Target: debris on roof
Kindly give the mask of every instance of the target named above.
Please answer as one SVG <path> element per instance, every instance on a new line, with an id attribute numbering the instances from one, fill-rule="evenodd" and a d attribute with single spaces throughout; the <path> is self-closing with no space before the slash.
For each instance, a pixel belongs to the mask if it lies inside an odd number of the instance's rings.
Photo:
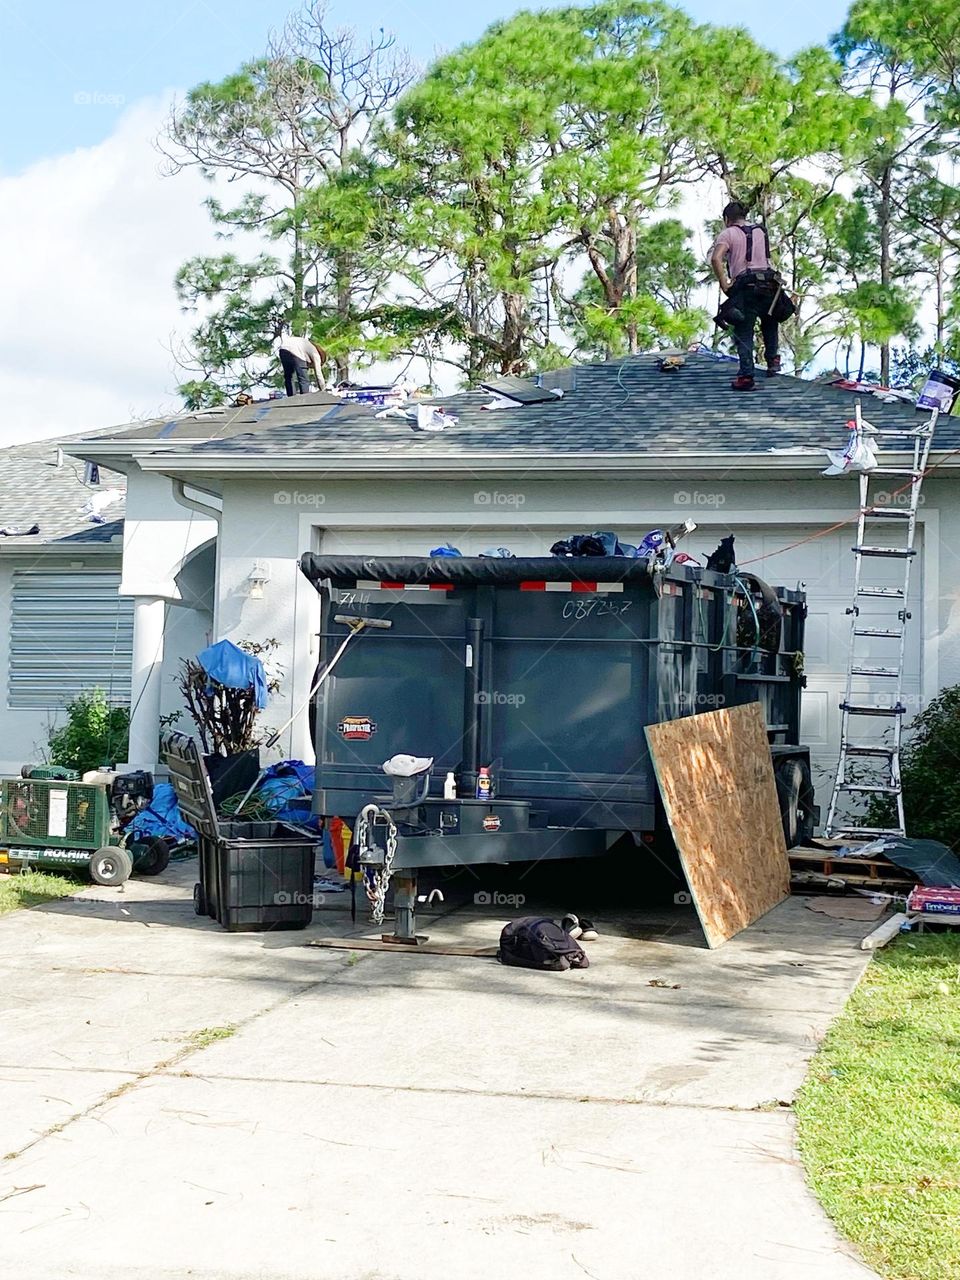
<path id="1" fill-rule="evenodd" d="M 548 388 L 540 385 L 536 382 L 525 378 L 505 376 L 494 381 L 486 381 L 479 383 L 483 390 L 515 404 L 532 405 L 547 402 L 554 398 L 562 398 L 565 393 L 563 389 L 556 386 Z"/>
<path id="2" fill-rule="evenodd" d="M 101 483 L 111 486 L 107 491 L 84 483 L 84 465 L 63 452 L 73 440 L 97 438 L 88 433 L 56 441 L 46 440 L 23 443 L 0 449 L 0 516 L 5 522 L 0 529 L 0 543 L 5 553 L 13 553 L 20 547 L 33 549 L 62 541 L 72 547 L 93 543 L 109 543 L 122 532 L 125 477 L 99 463 Z M 81 510 L 87 499 L 104 498 L 108 493 L 112 495 L 107 517 L 92 525 L 89 514 Z"/>

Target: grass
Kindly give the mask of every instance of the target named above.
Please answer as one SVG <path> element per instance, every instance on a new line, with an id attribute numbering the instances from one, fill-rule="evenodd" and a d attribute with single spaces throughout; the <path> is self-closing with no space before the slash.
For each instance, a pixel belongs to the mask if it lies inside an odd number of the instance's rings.
<path id="1" fill-rule="evenodd" d="M 196 1049 L 202 1049 L 218 1041 L 229 1038 L 235 1034 L 237 1029 L 235 1025 L 230 1024 L 222 1026 L 205 1028 L 192 1033 L 188 1038 L 189 1043 Z"/>
<path id="2" fill-rule="evenodd" d="M 901 1280 L 960 1280 L 960 933 L 951 932 L 901 936 L 889 949 L 877 953 L 862 982 L 826 1038 L 796 1103 L 800 1147 L 811 1185 L 840 1230 L 858 1246 L 866 1262 L 885 1277 Z"/>
<path id="3" fill-rule="evenodd" d="M 54 874 L 33 870 L 18 873 L 0 874 L 0 915 L 18 908 L 32 906 L 57 899 L 76 892 L 83 886 L 75 880 Z"/>

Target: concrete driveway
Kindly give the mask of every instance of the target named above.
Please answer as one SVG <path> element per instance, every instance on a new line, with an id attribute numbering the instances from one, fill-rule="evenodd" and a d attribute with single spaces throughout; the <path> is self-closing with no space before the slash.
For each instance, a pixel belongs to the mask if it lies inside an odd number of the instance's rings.
<path id="1" fill-rule="evenodd" d="M 87 889 L 68 900 L 0 919 L 0 1090 L 0 1276 L 18 1280 L 215 1280 L 473 1280 L 523 1276 L 578 1280 L 849 1280 L 874 1275 L 840 1242 L 805 1186 L 794 1150 L 790 1102 L 816 1044 L 863 969 L 857 941 L 869 926 L 828 920 L 793 898 L 719 951 L 706 951 L 689 907 L 601 918 L 589 970 L 558 975 L 508 970 L 488 959 L 365 953 L 305 947 L 305 938 L 349 932 L 345 899 L 323 907 L 310 934 L 230 935 L 192 913 L 193 866 L 186 863 L 156 881 L 131 881 L 123 890 Z M 503 911 L 471 904 L 426 924 L 433 939 L 496 943 Z"/>

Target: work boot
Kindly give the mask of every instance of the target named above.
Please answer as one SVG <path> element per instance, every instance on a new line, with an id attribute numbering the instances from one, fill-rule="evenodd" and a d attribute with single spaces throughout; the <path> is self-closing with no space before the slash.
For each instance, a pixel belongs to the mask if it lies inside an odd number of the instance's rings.
<path id="1" fill-rule="evenodd" d="M 776 356 L 767 362 L 766 373 L 766 377 L 771 378 L 777 376 L 781 373 L 782 362 L 780 357 Z"/>
<path id="2" fill-rule="evenodd" d="M 731 382 L 731 389 L 738 391 L 751 391 L 755 389 L 755 380 L 753 376 L 743 375 L 741 374 Z"/>

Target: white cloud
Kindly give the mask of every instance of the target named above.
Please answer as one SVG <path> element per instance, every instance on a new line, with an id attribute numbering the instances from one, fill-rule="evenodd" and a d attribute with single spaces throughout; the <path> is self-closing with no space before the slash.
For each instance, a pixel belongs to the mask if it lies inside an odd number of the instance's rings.
<path id="1" fill-rule="evenodd" d="M 193 254 L 215 250 L 217 244 L 202 203 L 210 188 L 194 171 L 163 178 L 154 141 L 168 108 L 163 100 L 137 102 L 120 117 L 115 130 L 102 144 L 38 162 L 17 176 L 0 177 L 0 242 L 4 247 L 4 302 L 0 317 L 0 444 L 104 427 L 177 408 L 177 371 L 169 350 L 172 334 L 189 332 L 191 318 L 180 311 L 172 284 L 180 263 Z"/>

